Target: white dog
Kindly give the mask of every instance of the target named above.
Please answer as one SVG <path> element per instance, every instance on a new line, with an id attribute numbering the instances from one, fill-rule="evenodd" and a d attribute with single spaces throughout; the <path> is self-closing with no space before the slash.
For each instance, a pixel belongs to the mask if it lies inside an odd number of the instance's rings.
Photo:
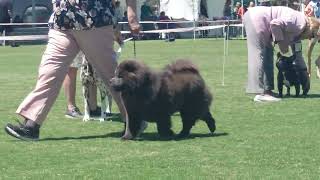
<path id="1" fill-rule="evenodd" d="M 96 86 L 100 93 L 101 103 L 101 114 L 99 118 L 100 122 L 104 121 L 109 117 L 107 116 L 112 114 L 111 110 L 112 104 L 112 97 L 108 90 L 107 89 L 105 84 L 102 79 L 98 76 L 95 70 L 86 59 L 84 55 L 83 54 L 83 59 L 82 63 L 80 76 L 82 83 L 83 87 L 84 107 L 84 112 L 83 121 L 88 121 L 94 119 L 90 114 L 89 98 L 90 98 L 89 88 L 92 86 Z M 115 32 L 114 36 L 114 40 L 119 44 L 119 49 L 113 54 L 113 58 L 118 59 L 122 50 L 124 43 L 130 41 L 132 38 L 127 39 L 123 41 L 121 37 L 121 35 L 120 31 L 116 29 Z"/>
<path id="2" fill-rule="evenodd" d="M 84 106 L 84 112 L 83 121 L 87 121 L 95 119 L 90 114 L 90 110 L 89 101 L 90 97 L 89 89 L 92 87 L 96 86 L 100 93 L 101 103 L 101 114 L 99 118 L 101 122 L 107 119 L 107 115 L 111 114 L 112 101 L 112 97 L 106 87 L 104 82 L 103 81 L 97 74 L 95 70 L 88 62 L 85 57 L 84 55 L 83 57 L 83 61 L 82 63 L 80 76 L 82 83 L 83 88 Z"/>

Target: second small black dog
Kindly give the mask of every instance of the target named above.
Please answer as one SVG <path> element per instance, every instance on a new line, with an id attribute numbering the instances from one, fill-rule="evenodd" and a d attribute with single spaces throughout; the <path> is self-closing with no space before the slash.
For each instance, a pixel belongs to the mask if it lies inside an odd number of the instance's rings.
<path id="1" fill-rule="evenodd" d="M 296 97 L 298 97 L 300 93 L 300 84 L 302 87 L 304 97 L 305 96 L 306 96 L 310 88 L 310 81 L 308 73 L 306 68 L 302 69 L 299 69 L 296 64 L 295 61 L 296 56 L 294 55 L 289 57 L 283 56 L 279 53 L 277 55 L 277 59 L 276 66 L 278 69 L 278 77 L 277 75 L 278 86 L 279 96 L 283 98 L 283 85 L 285 85 L 287 89 L 287 95 L 290 95 L 290 87 L 294 85 L 296 92 Z"/>

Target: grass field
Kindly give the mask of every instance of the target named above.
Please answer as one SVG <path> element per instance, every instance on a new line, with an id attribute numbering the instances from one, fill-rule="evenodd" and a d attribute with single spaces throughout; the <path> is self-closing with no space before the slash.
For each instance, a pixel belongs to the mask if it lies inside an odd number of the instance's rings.
<path id="1" fill-rule="evenodd" d="M 247 73 L 247 57 L 245 41 L 241 40 L 230 41 L 230 51 L 225 66 L 225 86 L 222 85 L 223 40 L 213 39 L 205 40 L 178 40 L 172 43 L 168 43 L 161 41 L 143 41 L 137 42 L 137 57 L 156 69 L 160 68 L 176 58 L 191 58 L 200 68 L 203 75 L 215 98 L 212 112 L 217 122 L 216 136 L 209 136 L 207 127 L 204 122 L 199 122 L 192 130 L 192 136 L 188 139 L 180 141 L 160 141 L 157 137 L 155 124 L 150 124 L 143 135 L 141 140 L 133 141 L 121 141 L 119 137 L 124 125 L 117 121 L 101 123 L 97 121 L 84 123 L 80 120 L 72 120 L 64 118 L 65 106 L 65 99 L 62 91 L 41 130 L 41 142 L 23 142 L 10 137 L 1 129 L 0 134 L 0 179 L 138 179 L 279 179 L 320 179 L 320 80 L 315 78 L 315 70 L 312 75 L 312 86 L 308 98 L 286 98 L 276 103 L 256 103 L 252 101 L 253 96 L 245 94 L 245 88 Z M 45 46 L 23 46 L 16 48 L 0 47 L 0 124 L 3 128 L 7 122 L 13 122 L 17 117 L 14 113 L 19 104 L 35 85 L 38 64 Z M 176 133 L 181 129 L 180 116 L 173 116 L 173 128 Z M 121 59 L 134 56 L 130 42 L 122 54 Z M 78 82 L 77 102 L 81 109 L 83 108 L 80 82 Z M 314 52 L 320 52 L 318 47 Z M 114 106 L 114 111 L 118 111 Z"/>

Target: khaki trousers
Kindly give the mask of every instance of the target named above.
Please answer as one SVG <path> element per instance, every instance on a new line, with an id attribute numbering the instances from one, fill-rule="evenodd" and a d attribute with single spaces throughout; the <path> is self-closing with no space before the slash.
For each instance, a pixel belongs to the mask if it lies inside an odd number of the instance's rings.
<path id="1" fill-rule="evenodd" d="M 115 92 L 110 87 L 109 81 L 114 75 L 117 64 L 116 60 L 112 57 L 113 53 L 113 26 L 106 26 L 90 30 L 78 31 L 70 30 L 64 31 L 50 30 L 48 43 L 45 51 L 42 57 L 41 63 L 39 67 L 38 77 L 36 85 L 34 89 L 24 100 L 17 109 L 16 113 L 41 125 L 46 118 L 58 95 L 69 67 L 75 57 L 80 50 L 84 53 L 89 62 L 93 65 L 97 72 L 101 77 L 110 91 L 114 99 L 117 104 L 123 119 L 128 123 L 127 113 L 119 93 Z M 126 133 L 127 135 L 128 127 Z"/>

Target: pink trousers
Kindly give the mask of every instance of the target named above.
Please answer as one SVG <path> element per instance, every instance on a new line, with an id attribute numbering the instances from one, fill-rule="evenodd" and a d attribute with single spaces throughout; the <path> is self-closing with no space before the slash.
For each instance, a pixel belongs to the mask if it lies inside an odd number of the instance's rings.
<path id="1" fill-rule="evenodd" d="M 27 96 L 17 109 L 16 113 L 41 125 L 46 118 L 60 91 L 63 81 L 70 65 L 79 51 L 82 50 L 88 60 L 94 67 L 106 84 L 118 106 L 123 119 L 128 123 L 127 113 L 119 93 L 115 92 L 110 88 L 109 81 L 114 75 L 117 64 L 116 60 L 112 57 L 113 51 L 113 41 L 114 35 L 112 26 L 108 26 L 90 30 L 78 31 L 70 30 L 64 31 L 50 30 L 48 43 L 40 64 L 36 86 L 32 92 Z M 126 131 L 127 134 L 128 127 Z"/>

